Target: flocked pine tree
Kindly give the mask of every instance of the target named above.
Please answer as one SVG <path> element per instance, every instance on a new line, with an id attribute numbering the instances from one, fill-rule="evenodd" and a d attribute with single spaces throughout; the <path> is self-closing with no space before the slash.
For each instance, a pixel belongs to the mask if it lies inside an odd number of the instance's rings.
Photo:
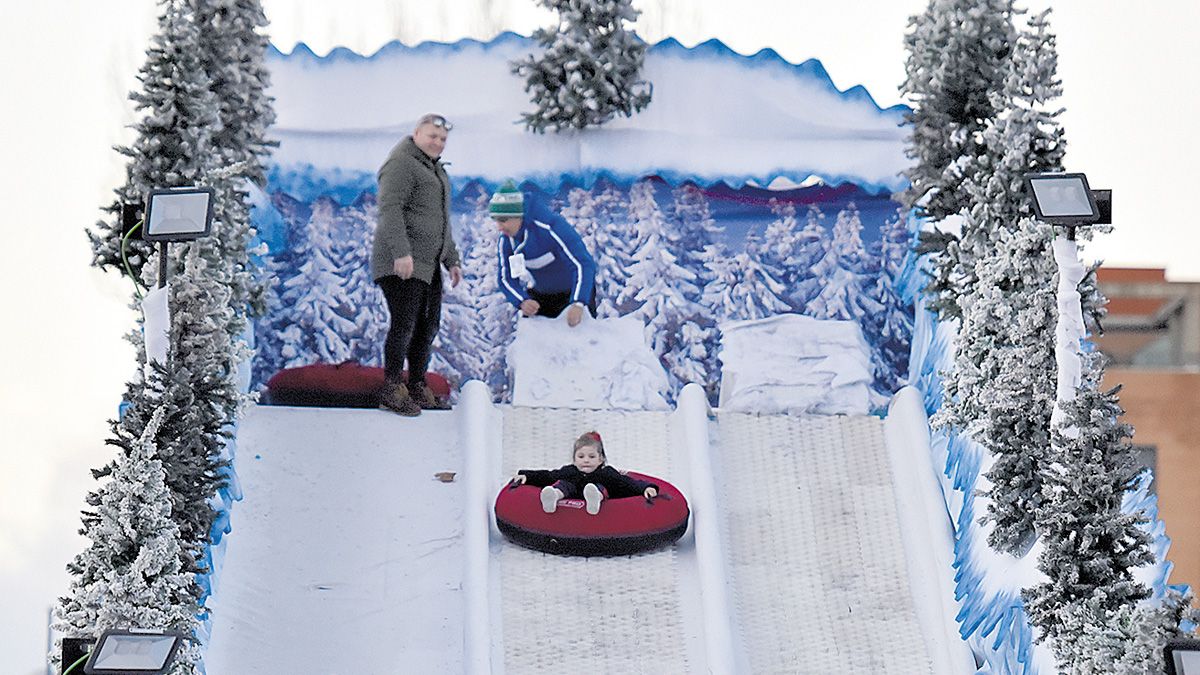
<path id="1" fill-rule="evenodd" d="M 1055 452 L 1043 466 L 1043 504 L 1037 512 L 1043 545 L 1038 565 L 1048 579 L 1024 593 L 1029 619 L 1039 628 L 1042 639 L 1048 639 L 1062 667 L 1077 666 L 1077 648 L 1089 649 L 1088 638 L 1080 634 L 1079 627 L 1066 623 L 1066 618 L 1092 614 L 1099 622 L 1091 627 L 1100 628 L 1123 611 L 1128 618 L 1136 603 L 1149 595 L 1148 589 L 1133 578 L 1133 568 L 1152 562 L 1147 535 L 1140 527 L 1145 521 L 1144 514 L 1123 512 L 1122 503 L 1125 493 L 1133 487 L 1139 471 L 1129 439 L 1133 429 L 1118 420 L 1122 412 L 1117 396 L 1120 387 L 1107 391 L 1101 389 L 1104 356 L 1095 351 L 1081 356 L 1082 374 L 1074 399 L 1060 403 L 1065 414 L 1062 424 L 1054 428 Z"/>
<path id="2" fill-rule="evenodd" d="M 1057 313 L 1055 277 L 1057 268 L 1050 248 L 1054 234 L 1049 226 L 1031 219 L 1021 219 L 1018 229 L 997 228 L 992 253 L 976 262 L 977 287 L 974 293 L 960 298 L 963 316 L 951 371 L 944 374 L 945 402 L 933 420 L 936 426 L 950 426 L 968 433 L 988 450 L 995 459 L 986 476 L 991 484 L 985 519 L 995 525 L 987 541 L 995 549 L 1016 553 L 1023 552 L 1035 536 L 1034 520 L 1043 503 L 1041 470 L 1050 445 L 1050 416 L 1056 398 L 1054 340 Z"/>
<path id="3" fill-rule="evenodd" d="M 165 482 L 166 471 L 155 443 L 168 414 L 166 404 L 155 409 L 140 437 L 131 440 L 119 437 L 109 442 L 125 450 L 115 463 L 114 478 L 99 490 L 94 512 L 85 512 L 81 533 L 92 543 L 67 567 L 74 577 L 68 595 L 60 599 L 56 612 L 55 628 L 65 636 L 94 637 L 107 628 L 172 629 L 191 637 L 198 626 L 194 579 L 181 565 L 180 532 L 173 518 L 173 497 Z M 200 653 L 195 643 L 190 639 L 177 655 L 172 673 L 191 673 Z M 57 647 L 50 656 L 54 664 L 62 653 Z"/>
<path id="4" fill-rule="evenodd" d="M 116 200 L 107 208 L 108 218 L 98 222 L 88 234 L 92 244 L 94 265 L 126 273 L 121 254 L 122 227 L 120 215 L 121 203 L 143 203 L 150 189 L 200 184 L 202 175 L 213 165 L 212 136 L 220 124 L 218 103 L 212 91 L 212 82 L 202 58 L 204 51 L 189 0 L 165 0 L 156 33 L 138 76 L 142 88 L 128 95 L 142 115 L 132 127 L 137 135 L 132 146 L 115 148 L 128 158 L 125 184 L 116 190 Z M 128 237 L 126 245 L 128 265 L 135 279 L 142 280 L 142 268 L 154 257 L 150 244 L 135 237 Z"/>
<path id="5" fill-rule="evenodd" d="M 558 26 L 536 30 L 534 36 L 544 52 L 512 62 L 512 72 L 525 79 L 525 90 L 531 94 L 535 110 L 521 115 L 526 128 L 541 133 L 546 130 L 581 129 L 604 124 L 618 115 L 629 117 L 650 103 L 651 85 L 639 79 L 646 46 L 624 25 L 635 20 L 639 12 L 633 8 L 631 0 L 539 0 L 539 4 L 559 13 Z"/>
<path id="6" fill-rule="evenodd" d="M 970 197 L 969 218 L 965 218 L 954 255 L 945 259 L 957 296 L 973 292 L 975 260 L 991 250 L 993 229 L 1001 227 L 1014 228 L 1021 218 L 1032 215 L 1032 209 L 1023 185 L 1024 173 L 1061 170 L 1065 150 L 1064 132 L 1057 119 L 1062 110 L 1054 107 L 1063 90 L 1057 75 L 1056 37 L 1049 31 L 1048 16 L 1050 9 L 1030 18 L 1028 31 L 1022 31 L 1013 48 L 1002 90 L 993 94 L 993 104 L 997 113 L 982 134 L 988 152 L 957 164 L 952 169 L 960 186 Z"/>
<path id="7" fill-rule="evenodd" d="M 912 185 L 898 196 L 906 208 L 917 208 L 920 214 L 936 222 L 970 207 L 972 200 L 961 187 L 962 173 L 954 166 L 992 152 L 983 137 L 983 131 L 997 112 L 993 95 L 1002 88 L 1016 34 L 1013 24 L 1013 0 L 931 0 L 924 13 L 911 17 L 905 43 L 907 51 L 906 78 L 900 91 L 911 100 L 913 110 L 906 118 L 913 128 L 907 153 L 916 163 L 905 173 Z M 936 312 L 956 312 L 953 270 L 955 233 L 941 230 L 935 229 L 922 236 L 922 251 L 930 255 L 932 279 L 926 289 L 933 296 L 928 306 Z"/>
<path id="8" fill-rule="evenodd" d="M 229 284 L 220 267 L 211 267 L 199 241 L 180 246 L 185 252 L 183 273 L 170 279 L 170 346 L 165 364 L 151 364 L 149 375 L 140 396 L 126 395 L 130 404 L 121 419 L 114 423 L 114 434 L 129 443 L 143 434 L 151 416 L 160 405 L 166 408 L 165 416 L 154 439 L 172 497 L 172 516 L 178 525 L 186 571 L 206 571 L 203 561 L 216 513 L 210 501 L 226 481 L 224 472 L 228 464 L 226 449 L 232 423 L 244 398 L 233 382 L 235 375 L 227 366 L 248 356 L 227 332 L 231 313 Z M 101 477 L 116 467 L 111 465 L 94 473 Z"/>
<path id="9" fill-rule="evenodd" d="M 201 58 L 209 77 L 218 108 L 219 123 L 212 134 L 211 148 L 215 164 L 224 171 L 213 174 L 210 183 L 219 195 L 216 205 L 213 249 L 230 269 L 231 296 L 235 312 L 229 333 L 240 336 L 245 326 L 247 312 L 260 313 L 265 310 L 264 286 L 249 258 L 249 247 L 255 234 L 250 221 L 249 182 L 265 185 L 264 160 L 277 143 L 267 140 L 267 130 L 274 122 L 273 98 L 265 94 L 269 84 L 269 74 L 264 62 L 269 40 L 261 30 L 268 24 L 259 0 L 191 0 L 195 8 L 195 20 L 200 32 Z"/>

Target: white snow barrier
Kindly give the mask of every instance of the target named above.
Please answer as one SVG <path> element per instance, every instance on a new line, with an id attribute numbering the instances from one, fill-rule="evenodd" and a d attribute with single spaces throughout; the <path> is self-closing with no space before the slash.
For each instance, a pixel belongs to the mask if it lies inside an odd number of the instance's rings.
<path id="1" fill-rule="evenodd" d="M 881 421 L 872 417 L 823 417 L 759 416 L 721 412 L 714 464 L 723 511 L 727 568 L 730 575 L 741 673 L 893 673 L 900 675 L 947 672 L 935 670 L 914 605 Z"/>
<path id="2" fill-rule="evenodd" d="M 643 338 L 644 324 L 636 316 L 595 320 L 586 315 L 582 323 L 573 328 L 567 325 L 565 313 L 556 319 L 537 317 L 520 319 L 506 360 L 513 373 L 513 406 L 631 410 L 665 410 L 669 408 L 664 396 L 669 387 L 665 370 Z"/>
<path id="3" fill-rule="evenodd" d="M 727 412 L 845 414 L 864 415 L 870 412 L 871 394 L 869 387 L 872 379 L 869 348 L 856 322 L 823 320 L 795 314 L 784 314 L 764 319 L 728 323 L 721 326 L 721 347 L 722 377 L 720 395 L 720 409 Z"/>

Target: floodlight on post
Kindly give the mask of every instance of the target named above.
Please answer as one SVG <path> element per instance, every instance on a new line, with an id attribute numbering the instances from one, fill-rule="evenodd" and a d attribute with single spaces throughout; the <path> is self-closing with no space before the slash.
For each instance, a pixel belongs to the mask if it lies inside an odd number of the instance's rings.
<path id="1" fill-rule="evenodd" d="M 164 675 L 174 664 L 174 658 L 185 637 L 182 633 L 175 631 L 130 628 L 105 630 L 96 641 L 80 671 L 79 665 L 83 657 L 71 664 L 64 663 L 63 675 L 74 675 L 79 672 L 88 675 Z"/>
<path id="2" fill-rule="evenodd" d="M 1047 173 L 1030 173 L 1023 176 L 1026 189 L 1030 196 L 1037 219 L 1052 225 L 1067 227 L 1067 240 L 1075 240 L 1075 227 L 1099 224 L 1111 224 L 1111 190 L 1092 190 L 1084 173 L 1051 172 Z"/>
<path id="3" fill-rule="evenodd" d="M 1190 639 L 1177 639 L 1168 641 L 1164 648 L 1165 674 L 1170 675 L 1200 675 L 1200 640 Z"/>
<path id="4" fill-rule="evenodd" d="M 215 200 L 215 191 L 212 187 L 186 187 L 153 189 L 147 194 L 142 233 L 143 240 L 159 243 L 159 288 L 165 287 L 167 271 L 167 246 L 169 242 L 188 241 L 207 236 L 211 231 L 212 220 Z"/>

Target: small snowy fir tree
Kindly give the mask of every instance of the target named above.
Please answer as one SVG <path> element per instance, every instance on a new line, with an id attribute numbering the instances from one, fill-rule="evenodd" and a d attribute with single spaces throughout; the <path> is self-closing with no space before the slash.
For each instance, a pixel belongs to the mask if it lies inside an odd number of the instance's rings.
<path id="1" fill-rule="evenodd" d="M 336 274 L 341 280 L 346 306 L 343 316 L 355 326 L 345 338 L 349 348 L 349 358 L 363 364 L 382 365 L 382 349 L 390 324 L 390 319 L 383 294 L 374 281 L 369 262 L 377 217 L 377 203 L 374 193 L 365 192 L 348 207 L 336 207 L 335 228 L 337 238 L 332 247 L 336 268 Z"/>
<path id="2" fill-rule="evenodd" d="M 161 406 L 167 410 L 154 440 L 166 471 L 166 481 L 173 500 L 172 515 L 179 529 L 186 570 L 205 571 L 202 561 L 216 514 L 210 500 L 225 483 L 224 470 L 228 463 L 225 452 L 231 424 L 244 400 L 233 380 L 236 375 L 227 365 L 244 357 L 226 331 L 231 311 L 229 286 L 207 262 L 196 241 L 181 247 L 186 251 L 183 272 L 170 280 L 170 347 L 165 364 L 151 364 L 151 373 L 139 397 L 126 396 L 131 405 L 114 425 L 114 433 L 128 445 L 143 435 L 153 412 Z M 99 477 L 112 472 L 114 464 L 94 472 Z"/>
<path id="3" fill-rule="evenodd" d="M 963 319 L 955 349 L 953 370 L 942 374 L 946 401 L 934 418 L 936 426 L 949 426 L 970 435 L 990 452 L 995 461 L 986 476 L 991 484 L 986 519 L 995 525 L 987 540 L 994 549 L 1019 554 L 1026 550 L 1035 536 L 1034 520 L 1043 503 L 1041 471 L 1050 446 L 1050 416 L 1056 398 L 1054 344 L 1056 316 L 1056 266 L 1051 250 L 1053 233 L 1047 224 L 1024 218 L 1016 231 L 1000 228 L 990 256 L 977 261 L 975 273 L 979 280 L 976 292 L 961 298 Z"/>
<path id="4" fill-rule="evenodd" d="M 821 290 L 806 305 L 806 314 L 819 319 L 849 320 L 864 323 L 866 318 L 882 311 L 883 307 L 867 293 L 871 280 L 864 270 L 865 251 L 861 236 L 863 226 L 856 206 L 852 203 L 839 212 L 824 257 L 813 266 L 811 274 L 822 282 Z"/>
<path id="5" fill-rule="evenodd" d="M 93 250 L 93 264 L 103 268 L 112 268 L 141 281 L 143 268 L 153 256 L 151 244 L 132 236 L 126 242 L 128 272 L 122 261 L 121 203 L 142 204 L 150 189 L 198 184 L 212 161 L 212 134 L 220 125 L 218 103 L 211 89 L 211 81 L 202 59 L 204 51 L 189 0 L 167 0 L 145 62 L 137 76 L 143 88 L 128 95 L 142 115 L 132 127 L 137 135 L 133 145 L 116 149 L 128 158 L 125 185 L 115 190 L 117 198 L 107 210 L 110 217 L 97 223 L 88 234 Z"/>
<path id="6" fill-rule="evenodd" d="M 786 289 L 759 262 L 744 252 L 728 257 L 714 260 L 710 265 L 712 280 L 703 288 L 702 303 L 710 308 L 718 324 L 734 321 L 764 318 L 789 311 L 789 305 L 781 299 Z"/>
<path id="7" fill-rule="evenodd" d="M 618 115 L 628 117 L 650 104 L 651 85 L 639 79 L 644 59 L 645 45 L 624 25 L 635 20 L 640 13 L 633 8 L 631 0 L 539 0 L 539 4 L 559 13 L 559 24 L 553 28 L 544 28 L 534 32 L 534 38 L 545 50 L 539 55 L 531 55 L 512 63 L 512 72 L 525 79 L 525 91 L 530 93 L 536 110 L 521 115 L 526 128 L 539 133 L 547 130 L 580 129 L 602 125 Z"/>
<path id="8" fill-rule="evenodd" d="M 66 636 L 96 637 L 107 628 L 172 629 L 191 637 L 198 625 L 195 581 L 181 566 L 180 532 L 172 517 L 172 495 L 165 483 L 166 469 L 157 455 L 156 442 L 168 412 L 167 406 L 160 406 L 153 412 L 141 436 L 131 442 L 118 438 L 109 442 L 125 450 L 116 462 L 113 479 L 100 489 L 95 512 L 85 513 L 82 534 L 92 543 L 67 566 L 74 578 L 68 595 L 60 599 L 54 628 Z M 172 673 L 190 673 L 199 656 L 195 643 L 190 639 L 177 655 Z M 60 647 L 50 655 L 54 664 L 61 654 Z"/>
<path id="9" fill-rule="evenodd" d="M 722 228 L 716 224 L 703 191 L 693 183 L 685 183 L 672 190 L 672 199 L 664 229 L 664 244 L 676 257 L 677 263 L 697 277 L 693 283 L 698 289 L 695 297 L 684 296 L 704 309 L 681 328 L 682 341 L 678 353 L 678 359 L 673 367 L 680 378 L 687 381 L 701 383 L 695 378 L 698 371 L 704 373 L 703 384 L 710 402 L 715 405 L 719 392 L 720 370 L 717 360 L 719 333 L 714 315 L 703 301 L 704 288 L 716 277 L 710 264 L 727 256 L 721 240 Z"/>
<path id="10" fill-rule="evenodd" d="M 785 299 L 790 302 L 790 289 L 794 289 L 799 279 L 807 270 L 800 267 L 805 249 L 805 231 L 799 226 L 795 204 L 772 198 L 769 203 L 772 213 L 775 217 L 767 226 L 761 237 L 756 239 L 753 244 L 748 242 L 747 251 L 761 261 L 765 268 L 789 290 L 789 296 Z M 798 310 L 803 307 L 792 306 Z"/>
<path id="11" fill-rule="evenodd" d="M 1145 514 L 1123 512 L 1122 503 L 1126 493 L 1134 487 L 1139 470 L 1131 443 L 1132 427 L 1119 421 L 1122 411 L 1116 398 L 1120 387 L 1107 391 L 1101 390 L 1105 356 L 1096 351 L 1081 356 L 1081 382 L 1074 399 L 1061 402 L 1065 418 L 1054 430 L 1054 451 L 1043 465 L 1043 505 L 1037 513 L 1043 546 L 1038 563 L 1048 580 L 1025 592 L 1026 607 L 1032 622 L 1055 649 L 1061 664 L 1075 663 L 1069 647 L 1082 637 L 1062 620 L 1083 603 L 1100 617 L 1112 617 L 1121 611 L 1132 612 L 1137 602 L 1149 596 L 1149 590 L 1133 578 L 1134 568 L 1153 562 L 1144 530 Z"/>
<path id="12" fill-rule="evenodd" d="M 933 296 L 928 306 L 940 315 L 956 312 L 953 272 L 956 234 L 938 229 L 936 222 L 970 208 L 973 198 L 962 188 L 963 172 L 957 166 L 993 152 L 982 135 L 987 124 L 996 114 L 994 94 L 1001 90 L 1008 70 L 1012 46 L 1016 40 L 1012 0 L 932 0 L 923 14 L 911 17 L 905 43 L 908 55 L 905 80 L 900 89 L 912 102 L 912 112 L 906 117 L 912 128 L 907 154 L 915 163 L 906 173 L 911 187 L 898 195 L 905 208 L 913 208 L 936 223 L 931 231 L 922 234 L 921 251 L 931 256 L 931 279 L 925 290 Z"/>

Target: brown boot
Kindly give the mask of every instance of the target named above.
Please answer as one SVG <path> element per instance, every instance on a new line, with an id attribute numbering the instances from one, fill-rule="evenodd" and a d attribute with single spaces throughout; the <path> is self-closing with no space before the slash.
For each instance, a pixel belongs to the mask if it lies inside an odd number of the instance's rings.
<path id="1" fill-rule="evenodd" d="M 414 417 L 420 415 L 421 407 L 409 394 L 408 388 L 403 384 L 387 382 L 383 387 L 379 408 L 392 411 L 403 416 Z"/>
<path id="2" fill-rule="evenodd" d="M 415 386 L 410 383 L 407 388 L 410 396 L 422 410 L 450 410 L 451 406 L 448 400 L 441 399 L 435 395 L 427 384 L 423 383 L 417 386 Z"/>

